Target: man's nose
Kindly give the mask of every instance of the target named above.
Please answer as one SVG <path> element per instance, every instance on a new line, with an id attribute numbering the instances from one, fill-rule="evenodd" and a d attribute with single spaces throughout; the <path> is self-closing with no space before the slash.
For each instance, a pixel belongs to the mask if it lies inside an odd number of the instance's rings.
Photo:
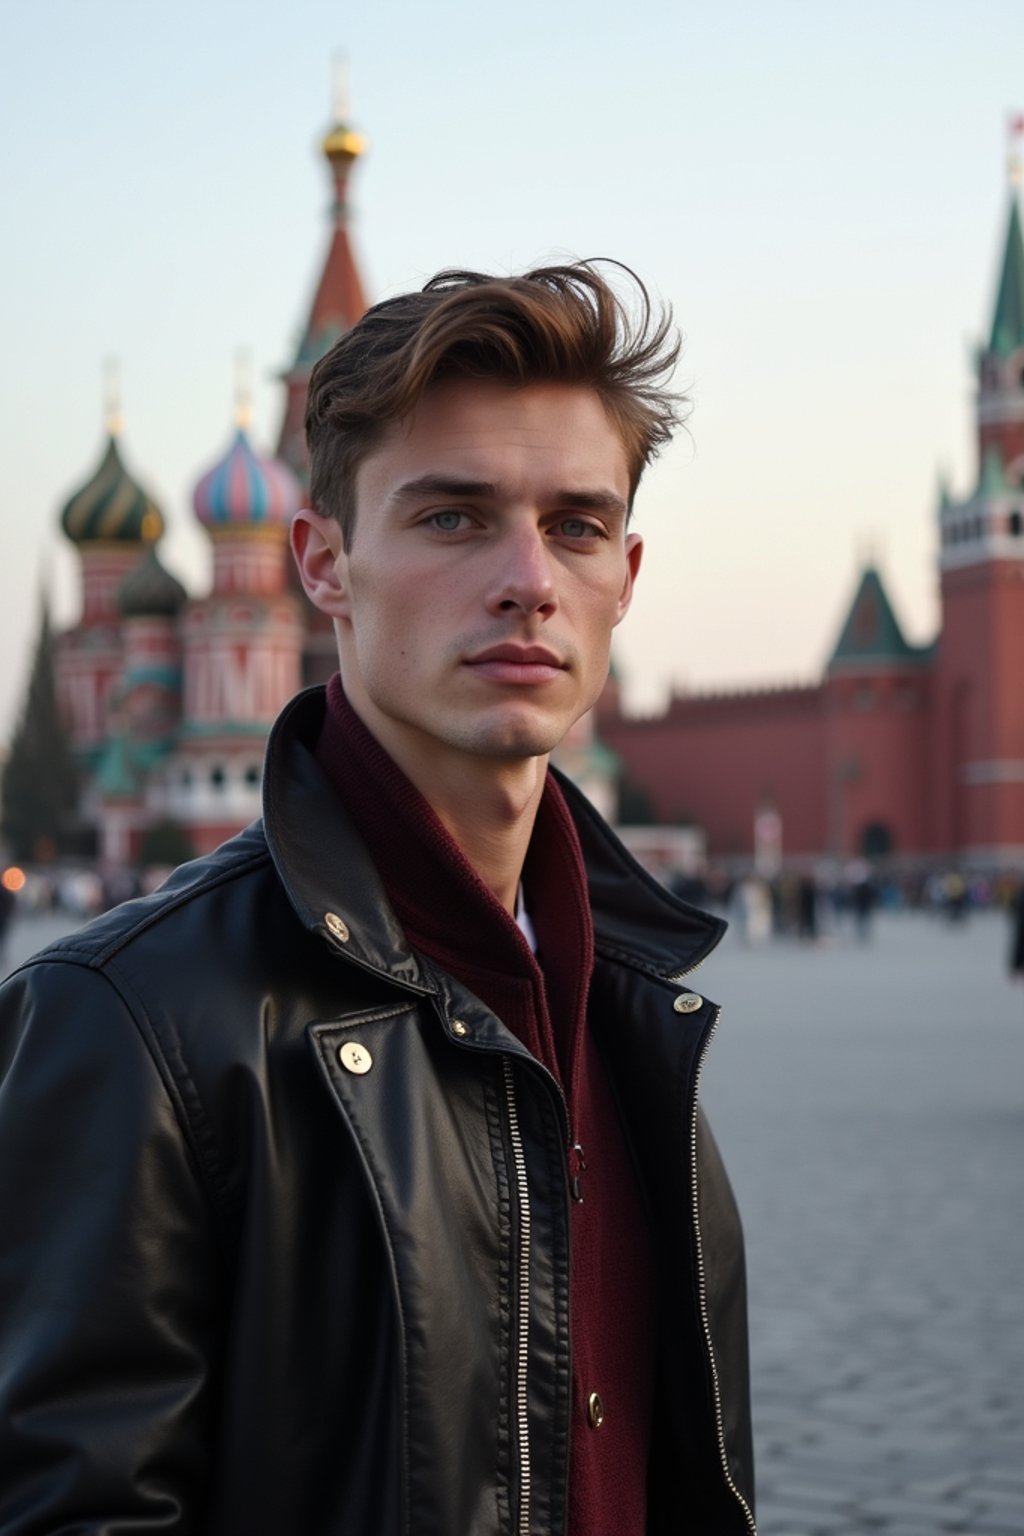
<path id="1" fill-rule="evenodd" d="M 495 548 L 495 564 L 487 600 L 488 610 L 494 613 L 507 613 L 517 609 L 525 613 L 540 613 L 543 617 L 555 611 L 557 603 L 550 551 L 542 531 L 535 526 L 515 528 Z"/>

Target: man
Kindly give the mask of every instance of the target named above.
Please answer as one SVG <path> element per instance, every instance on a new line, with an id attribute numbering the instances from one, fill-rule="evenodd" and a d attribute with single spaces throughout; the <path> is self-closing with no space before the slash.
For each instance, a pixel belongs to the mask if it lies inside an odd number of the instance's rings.
<path id="1" fill-rule="evenodd" d="M 267 746 L 263 823 L 37 959 L 9 982 L 0 1040 L 0 1395 L 0 1532 L 213 1532 L 229 1536 L 512 1536 L 727 1536 L 754 1531 L 741 1237 L 731 1193 L 695 1098 L 716 1011 L 685 980 L 720 938 L 721 923 L 678 902 L 643 874 L 582 796 L 548 769 L 548 753 L 595 700 L 606 676 L 611 632 L 629 608 L 642 543 L 626 526 L 641 470 L 675 425 L 676 402 L 663 385 L 676 353 L 667 317 L 652 316 L 645 292 L 636 322 L 595 268 L 581 263 L 504 281 L 454 272 L 374 309 L 313 370 L 307 407 L 312 509 L 296 516 L 292 544 L 306 593 L 335 623 L 341 674 L 286 707 Z"/>

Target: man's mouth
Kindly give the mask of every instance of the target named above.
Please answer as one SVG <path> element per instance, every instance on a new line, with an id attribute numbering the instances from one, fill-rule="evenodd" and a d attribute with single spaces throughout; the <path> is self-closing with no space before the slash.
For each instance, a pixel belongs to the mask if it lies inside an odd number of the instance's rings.
<path id="1" fill-rule="evenodd" d="M 550 649 L 541 646 L 504 643 L 486 649 L 468 658 L 466 663 L 476 674 L 492 682 L 514 685 L 537 685 L 551 681 L 565 670 L 565 663 Z"/>

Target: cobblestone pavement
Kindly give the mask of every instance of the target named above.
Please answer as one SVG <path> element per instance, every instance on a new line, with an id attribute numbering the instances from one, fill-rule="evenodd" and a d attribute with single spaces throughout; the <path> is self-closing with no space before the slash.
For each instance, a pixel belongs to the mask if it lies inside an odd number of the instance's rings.
<path id="1" fill-rule="evenodd" d="M 808 949 L 783 940 L 753 951 L 727 940 L 693 981 L 724 1007 L 705 1070 L 704 1099 L 739 1197 L 747 1233 L 760 1536 L 932 1536 L 1024 1536 L 1024 990 L 1006 979 L 1007 925 L 999 914 L 983 914 L 960 926 L 914 914 L 884 918 L 866 945 L 841 932 L 830 944 Z"/>
<path id="2" fill-rule="evenodd" d="M 882 919 L 866 945 L 841 932 L 831 943 L 808 949 L 783 940 L 749 951 L 729 937 L 693 981 L 723 1006 L 723 1019 L 708 1057 L 703 1095 L 741 1202 L 747 1231 L 760 1536 L 1024 1536 L 1024 990 L 1005 979 L 1007 927 L 999 915 L 973 916 L 963 928 L 910 914 Z M 13 925 L 5 958 L 9 966 L 68 926 L 68 919 L 46 917 Z"/>

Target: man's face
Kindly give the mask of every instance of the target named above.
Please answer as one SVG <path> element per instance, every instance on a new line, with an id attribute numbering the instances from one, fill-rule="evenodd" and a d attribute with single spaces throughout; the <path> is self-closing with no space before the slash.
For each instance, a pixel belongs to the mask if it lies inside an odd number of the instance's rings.
<path id="1" fill-rule="evenodd" d="M 544 384 L 515 388 L 492 381 L 454 380 L 430 388 L 409 420 L 394 426 L 357 470 L 355 531 L 349 553 L 338 547 L 336 567 L 342 590 L 336 616 L 343 681 L 352 704 L 384 746 L 403 764 L 431 762 L 454 753 L 508 760 L 547 754 L 598 696 L 607 674 L 611 632 L 628 609 L 641 552 L 640 536 L 626 533 L 629 475 L 623 443 L 596 393 L 586 388 Z"/>

